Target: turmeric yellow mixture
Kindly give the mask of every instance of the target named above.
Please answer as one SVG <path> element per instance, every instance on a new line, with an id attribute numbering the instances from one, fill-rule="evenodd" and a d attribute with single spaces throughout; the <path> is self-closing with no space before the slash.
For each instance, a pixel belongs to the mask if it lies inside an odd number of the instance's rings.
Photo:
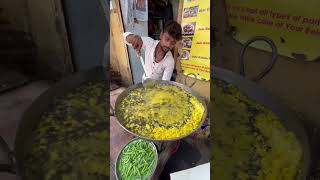
<path id="1" fill-rule="evenodd" d="M 97 81 L 93 82 L 87 82 L 63 96 L 54 98 L 47 111 L 42 114 L 40 124 L 34 129 L 33 138 L 30 142 L 30 146 L 25 149 L 25 154 L 23 154 L 23 163 L 24 174 L 31 180 L 94 180 L 109 179 L 109 172 L 107 163 L 109 158 L 109 149 L 108 144 L 109 134 L 107 130 L 107 114 L 105 106 L 106 100 L 108 96 L 107 85 L 107 81 Z"/>
<path id="2" fill-rule="evenodd" d="M 167 85 L 155 84 L 157 85 L 143 87 L 132 90 L 121 102 L 119 107 L 120 113 L 118 114 L 124 118 L 124 126 L 131 131 L 144 137 L 160 140 L 178 138 L 189 134 L 199 127 L 201 121 L 204 114 L 204 107 L 198 99 L 189 93 L 178 87 L 173 85 Z"/>
<path id="3" fill-rule="evenodd" d="M 284 127 L 279 118 L 269 110 L 261 105 L 251 100 L 240 92 L 233 86 L 226 83 L 226 82 L 214 79 L 214 86 L 210 86 L 214 92 L 212 99 L 213 103 L 212 107 L 213 125 L 212 137 L 213 147 L 212 151 L 213 163 L 211 175 L 218 180 L 295 180 L 299 174 L 299 171 L 303 154 L 301 146 L 295 135 Z"/>

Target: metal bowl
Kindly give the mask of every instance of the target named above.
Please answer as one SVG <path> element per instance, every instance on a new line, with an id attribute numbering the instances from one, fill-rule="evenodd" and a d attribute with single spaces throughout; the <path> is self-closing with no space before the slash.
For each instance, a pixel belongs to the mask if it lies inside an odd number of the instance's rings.
<path id="1" fill-rule="evenodd" d="M 122 180 L 118 177 L 120 177 L 120 175 L 118 175 L 118 167 L 119 159 L 124 149 L 131 143 L 137 140 L 141 140 L 139 139 L 146 141 L 151 144 L 155 154 L 155 163 L 151 172 L 149 176 L 148 175 L 148 179 L 152 179 L 151 178 L 155 172 L 157 166 L 158 160 L 158 154 L 157 149 L 154 143 L 150 141 L 145 140 L 141 138 L 135 138 L 130 141 L 122 148 L 117 157 L 115 165 L 115 169 L 116 179 L 118 180 Z"/>
<path id="2" fill-rule="evenodd" d="M 171 81 L 155 80 L 149 80 L 149 81 L 145 83 L 141 83 L 131 86 L 124 91 L 120 94 L 116 101 L 115 108 L 115 114 L 117 118 L 118 124 L 128 132 L 136 137 L 140 137 L 140 138 L 152 141 L 164 142 L 169 141 L 176 141 L 184 138 L 194 133 L 201 128 L 201 126 L 204 122 L 206 118 L 207 114 L 207 107 L 206 103 L 202 97 L 188 86 L 175 82 Z M 152 84 L 171 85 L 173 85 L 179 87 L 185 91 L 196 97 L 199 102 L 203 105 L 204 109 L 203 115 L 201 120 L 197 128 L 193 129 L 195 130 L 191 132 L 190 133 L 180 137 L 168 139 L 161 140 L 159 139 L 154 139 L 149 137 L 145 137 L 135 133 L 127 129 L 123 124 L 124 121 L 121 116 L 119 110 L 119 106 L 123 99 L 133 90 L 137 88 L 139 88 L 152 85 Z"/>

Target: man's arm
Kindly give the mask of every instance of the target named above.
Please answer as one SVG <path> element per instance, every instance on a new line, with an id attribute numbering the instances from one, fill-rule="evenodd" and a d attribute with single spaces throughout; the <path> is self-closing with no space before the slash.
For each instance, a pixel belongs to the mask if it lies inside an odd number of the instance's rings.
<path id="1" fill-rule="evenodd" d="M 123 36 L 125 43 L 128 45 L 132 45 L 127 41 L 127 37 L 130 35 L 133 35 L 133 33 L 129 32 L 125 32 L 124 34 L 123 32 Z"/>
<path id="2" fill-rule="evenodd" d="M 138 35 L 136 35 L 130 32 L 125 32 L 123 35 L 125 43 L 130 46 L 132 46 L 135 50 L 140 51 L 141 48 L 144 49 L 148 46 L 152 44 L 153 41 L 154 40 L 148 37 L 141 37 Z"/>

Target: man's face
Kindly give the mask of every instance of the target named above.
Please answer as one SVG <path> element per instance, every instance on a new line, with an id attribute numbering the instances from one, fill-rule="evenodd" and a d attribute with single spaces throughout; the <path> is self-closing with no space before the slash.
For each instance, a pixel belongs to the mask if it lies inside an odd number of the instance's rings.
<path id="1" fill-rule="evenodd" d="M 172 37 L 166 32 L 162 33 L 160 35 L 160 46 L 163 51 L 167 52 L 173 49 L 174 48 L 177 41 L 177 40 Z"/>

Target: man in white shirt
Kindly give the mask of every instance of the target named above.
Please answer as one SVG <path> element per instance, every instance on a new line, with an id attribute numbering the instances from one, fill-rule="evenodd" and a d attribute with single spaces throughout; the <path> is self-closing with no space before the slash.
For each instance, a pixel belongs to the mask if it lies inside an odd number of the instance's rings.
<path id="1" fill-rule="evenodd" d="M 141 48 L 145 50 L 145 72 L 142 78 L 144 82 L 147 78 L 159 80 L 165 80 L 170 81 L 174 68 L 175 64 L 173 56 L 171 50 L 175 47 L 176 43 L 182 39 L 181 31 L 182 33 L 181 25 L 174 21 L 169 21 L 165 26 L 163 31 L 160 35 L 160 41 L 153 39 L 149 37 L 141 37 L 132 33 L 128 32 L 123 34 L 126 44 L 131 46 L 140 53 Z"/>

